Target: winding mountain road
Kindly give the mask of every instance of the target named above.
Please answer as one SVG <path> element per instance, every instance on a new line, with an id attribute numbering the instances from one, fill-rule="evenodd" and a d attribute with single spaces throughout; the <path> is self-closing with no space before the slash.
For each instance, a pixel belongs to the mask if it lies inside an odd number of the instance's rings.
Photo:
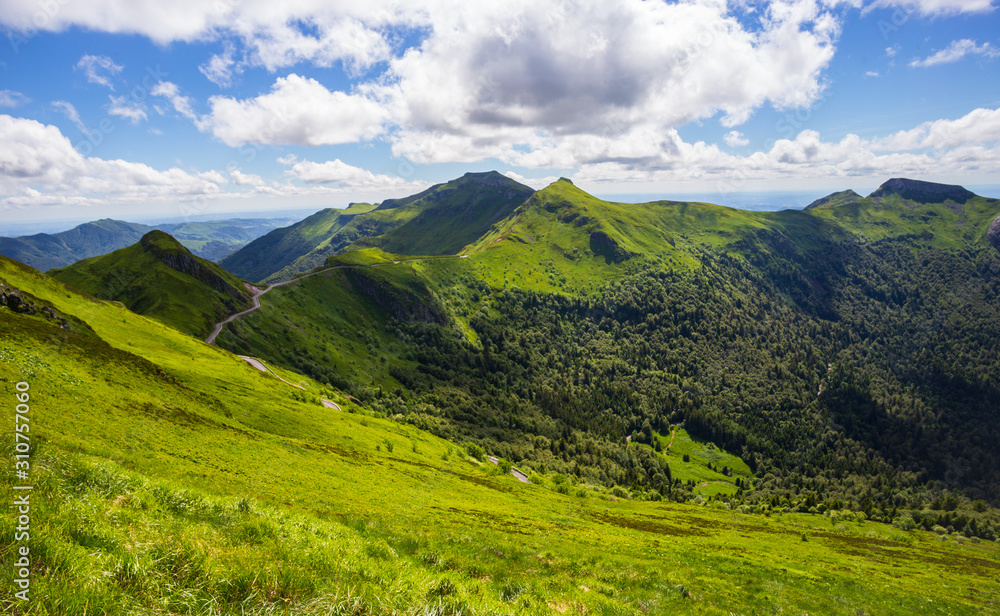
<path id="1" fill-rule="evenodd" d="M 253 304 L 251 308 L 234 314 L 222 321 L 217 323 L 212 333 L 205 339 L 206 343 L 214 345 L 217 337 L 226 325 L 261 308 L 260 298 L 274 288 L 291 284 L 305 278 L 338 269 L 362 267 L 374 267 L 400 263 L 400 259 L 392 262 L 377 263 L 366 265 L 340 265 L 313 271 L 301 276 L 289 280 L 271 284 L 262 289 L 257 286 L 244 282 L 247 289 L 251 291 Z M 290 382 L 284 379 L 268 367 L 259 359 L 243 355 L 237 355 L 253 367 L 262 372 L 269 373 L 279 380 L 291 386 L 304 390 L 301 386 Z M 464 258 L 468 255 L 448 255 L 436 257 L 423 257 L 411 259 L 403 259 L 403 261 L 410 261 L 449 258 Z M 320 397 L 321 402 L 324 407 L 340 411 L 341 407 L 334 402 Z M 511 470 L 512 474 L 523 482 L 530 483 L 525 475 L 519 471 Z"/>
<path id="2" fill-rule="evenodd" d="M 531 482 L 527 475 L 518 469 L 512 466 L 510 472 L 511 476 L 512 475 L 520 481 L 524 483 L 531 483 Z M 499 461 L 497 457 L 493 456 L 487 456 L 487 460 L 497 466 Z"/>
<path id="3" fill-rule="evenodd" d="M 253 294 L 253 305 L 250 309 L 233 314 L 221 322 L 217 323 L 212 333 L 205 339 L 205 343 L 214 344 L 217 337 L 226 325 L 259 309 L 260 305 L 260 297 L 275 288 L 291 284 L 305 278 L 334 270 L 365 267 L 376 267 L 393 264 L 397 264 L 403 261 L 434 260 L 457 258 L 464 258 L 469 255 L 445 255 L 441 256 L 421 257 L 416 258 L 364 265 L 340 265 L 313 271 L 289 280 L 271 284 L 263 289 L 249 283 L 243 283 Z"/>

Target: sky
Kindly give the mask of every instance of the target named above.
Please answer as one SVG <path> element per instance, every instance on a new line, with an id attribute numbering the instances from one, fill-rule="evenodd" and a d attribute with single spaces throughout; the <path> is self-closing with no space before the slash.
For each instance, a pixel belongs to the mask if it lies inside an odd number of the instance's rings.
<path id="1" fill-rule="evenodd" d="M 821 0 L 659 2 L 655 0 L 463 1 L 459 0 L 332 2 L 325 0 L 5 0 L 0 6 L 0 218 L 5 222 L 115 217 L 133 220 L 255 210 L 316 209 L 404 196 L 471 171 L 497 170 L 538 189 L 562 175 L 593 194 L 660 196 L 790 191 L 819 194 L 851 188 L 865 195 L 891 176 L 975 186 L 1000 184 L 1000 0 Z"/>

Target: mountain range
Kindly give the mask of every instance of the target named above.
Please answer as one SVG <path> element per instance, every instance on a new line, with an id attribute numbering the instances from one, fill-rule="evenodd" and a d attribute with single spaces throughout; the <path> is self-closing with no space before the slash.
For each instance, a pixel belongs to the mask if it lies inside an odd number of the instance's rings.
<path id="1" fill-rule="evenodd" d="M 287 219 L 233 219 L 216 221 L 175 223 L 150 226 L 137 223 L 106 219 L 85 223 L 67 231 L 51 234 L 42 233 L 19 237 L 0 237 L 0 253 L 44 271 L 49 269 L 66 266 L 82 259 L 101 255 L 134 244 L 147 232 L 158 229 L 171 234 L 199 256 L 214 261 L 223 257 L 263 234 L 292 221 Z"/>
<path id="2" fill-rule="evenodd" d="M 249 280 L 271 282 L 289 278 L 322 264 L 326 258 L 351 247 L 377 247 L 391 253 L 430 255 L 456 254 L 465 246 L 475 241 L 494 223 L 504 218 L 532 193 L 531 189 L 495 171 L 483 173 L 468 173 L 453 181 L 433 186 L 424 191 L 402 199 L 388 199 L 377 205 L 353 204 L 345 210 L 325 209 L 287 228 L 274 230 L 223 259 L 220 264 L 232 273 Z"/>
<path id="3" fill-rule="evenodd" d="M 491 172 L 465 176 L 404 199 L 324 211 L 252 242 L 218 266 L 199 258 L 166 233 L 151 230 L 131 246 L 45 274 L 0 256 L 0 379 L 32 388 L 35 498 L 47 504 L 31 520 L 46 529 L 43 555 L 55 563 L 31 582 L 49 613 L 219 612 L 294 613 L 723 613 L 730 612 L 925 613 L 929 597 L 943 613 L 978 613 L 1000 602 L 1000 453 L 1000 202 L 954 186 L 894 178 L 865 198 L 852 191 L 837 192 L 801 210 L 750 212 L 704 203 L 670 201 L 630 204 L 603 201 L 563 178 L 536 192 Z M 210 346 L 200 339 L 218 322 L 239 311 Z M 263 294 L 241 279 L 274 282 Z"/>

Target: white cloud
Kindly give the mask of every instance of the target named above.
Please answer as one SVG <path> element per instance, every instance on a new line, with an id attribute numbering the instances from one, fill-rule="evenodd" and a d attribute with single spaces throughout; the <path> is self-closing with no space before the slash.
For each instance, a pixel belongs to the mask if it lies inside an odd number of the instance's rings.
<path id="1" fill-rule="evenodd" d="M 731 147 L 745 146 L 749 144 L 749 140 L 745 138 L 741 132 L 734 130 L 727 133 L 724 137 L 724 141 Z"/>
<path id="2" fill-rule="evenodd" d="M 876 78 L 880 76 L 879 72 L 877 71 L 866 71 L 864 76 L 871 78 Z"/>
<path id="3" fill-rule="evenodd" d="M 237 169 L 229 171 L 231 183 L 240 186 L 263 186 L 265 183 L 263 179 L 259 175 L 243 173 Z"/>
<path id="4" fill-rule="evenodd" d="M 229 87 L 232 83 L 232 76 L 235 62 L 234 57 L 234 49 L 232 45 L 227 45 L 225 51 L 221 54 L 215 54 L 205 63 L 199 66 L 199 71 L 208 79 L 220 87 Z"/>
<path id="5" fill-rule="evenodd" d="M 220 194 L 219 183 L 225 182 L 224 176 L 214 171 L 195 174 L 176 168 L 161 171 L 140 163 L 83 156 L 73 148 L 70 142 L 55 126 L 45 125 L 33 120 L 0 115 L 0 164 L 0 203 L 10 206 L 53 205 L 90 205 L 110 203 L 162 203 Z"/>
<path id="6" fill-rule="evenodd" d="M 86 127 L 82 121 L 74 105 L 66 101 L 60 101 L 62 100 L 52 102 L 52 107 L 54 108 L 64 115 L 82 132 L 86 132 Z"/>
<path id="7" fill-rule="evenodd" d="M 537 178 L 530 178 L 510 170 L 504 172 L 504 175 L 518 182 L 536 190 L 539 190 L 549 185 L 559 179 L 557 176 L 548 176 Z"/>
<path id="8" fill-rule="evenodd" d="M 926 122 L 912 129 L 899 131 L 887 137 L 871 141 L 874 150 L 914 150 L 932 148 L 940 150 L 1000 141 L 1000 108 L 996 109 L 978 108 L 955 120 L 942 119 L 931 122 Z"/>
<path id="9" fill-rule="evenodd" d="M 956 62 L 968 55 L 976 55 L 991 59 L 1000 57 L 1000 49 L 992 46 L 988 42 L 978 45 L 975 40 L 969 39 L 954 40 L 949 46 L 924 59 L 915 59 L 910 63 L 910 67 L 928 67 L 936 65 Z"/>
<path id="10" fill-rule="evenodd" d="M 895 45 L 886 48 L 885 51 L 886 55 L 891 58 L 895 57 L 901 49 L 899 45 Z"/>
<path id="11" fill-rule="evenodd" d="M 0 90 L 0 107 L 17 107 L 30 102 L 30 99 L 20 92 L 9 90 Z"/>
<path id="12" fill-rule="evenodd" d="M 106 56 L 85 55 L 77 62 L 76 69 L 83 71 L 88 81 L 100 85 L 107 87 L 113 91 L 114 87 L 110 80 L 123 70 L 123 66 L 115 64 L 111 58 Z"/>
<path id="13" fill-rule="evenodd" d="M 908 16 L 913 13 L 918 13 L 924 16 L 931 16 L 955 14 L 969 14 L 989 12 L 995 8 L 993 0 L 876 0 L 866 6 L 864 10 L 866 12 L 878 7 L 894 7 L 904 15 Z"/>
<path id="14" fill-rule="evenodd" d="M 664 135 L 659 154 L 627 160 L 599 160 L 581 165 L 573 180 L 585 183 L 656 183 L 698 180 L 715 182 L 722 190 L 752 180 L 859 177 L 883 178 L 904 175 L 915 177 L 952 177 L 1000 173 L 1000 109 L 978 109 L 956 120 L 939 120 L 881 138 L 868 140 L 851 133 L 835 142 L 824 141 L 818 131 L 804 130 L 793 139 L 780 139 L 768 150 L 741 156 L 726 153 L 714 144 L 684 142 L 674 131 Z"/>
<path id="15" fill-rule="evenodd" d="M 292 176 L 302 181 L 312 184 L 332 184 L 342 188 L 358 190 L 388 189 L 411 185 L 415 187 L 422 187 L 427 185 L 422 182 L 411 182 L 399 176 L 393 176 L 381 174 L 375 174 L 365 169 L 347 164 L 339 159 L 320 163 L 309 161 L 302 161 L 294 162 L 288 172 Z"/>
<path id="16" fill-rule="evenodd" d="M 621 135 L 640 125 L 656 132 L 720 113 L 723 125 L 736 127 L 763 105 L 785 108 L 810 105 L 824 89 L 820 74 L 832 58 L 839 27 L 837 20 L 813 1 L 772 2 L 762 15 L 759 29 L 749 30 L 730 14 L 726 2 L 671 4 L 630 0 L 622 3 L 582 2 L 561 7 L 528 2 L 464 3 L 448 13 L 436 14 L 433 31 L 420 47 L 390 61 L 389 82 L 371 90 L 388 103 L 401 129 L 393 134 L 393 153 L 421 163 L 476 160 L 550 140 Z"/>
<path id="17" fill-rule="evenodd" d="M 178 86 L 171 82 L 159 82 L 151 89 L 150 93 L 155 96 L 161 96 L 167 98 L 171 103 L 176 111 L 186 118 L 193 120 L 198 120 L 191 106 L 191 98 L 180 95 Z"/>
<path id="18" fill-rule="evenodd" d="M 272 144 L 323 145 L 354 142 L 373 138 L 380 133 L 387 118 L 386 111 L 379 103 L 361 94 L 349 94 L 339 91 L 330 91 L 316 80 L 291 74 L 284 78 L 278 78 L 270 92 L 252 99 L 242 100 L 219 96 L 210 97 L 211 112 L 198 121 L 199 129 L 210 132 L 228 145 L 236 147 L 245 143 Z"/>
<path id="19" fill-rule="evenodd" d="M 147 119 L 147 115 L 142 104 L 131 100 L 126 99 L 125 95 L 117 97 L 109 95 L 109 104 L 107 108 L 109 115 L 123 117 L 129 120 L 132 124 L 136 124 Z"/>

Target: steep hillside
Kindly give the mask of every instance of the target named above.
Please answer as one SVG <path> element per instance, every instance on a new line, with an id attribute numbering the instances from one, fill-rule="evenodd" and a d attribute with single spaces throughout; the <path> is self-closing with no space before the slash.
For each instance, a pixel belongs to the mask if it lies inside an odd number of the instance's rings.
<path id="1" fill-rule="evenodd" d="M 227 315 L 250 307 L 251 293 L 242 282 L 215 264 L 195 256 L 175 239 L 162 231 L 150 231 L 132 246 L 101 256 L 83 260 L 65 268 L 50 271 L 50 276 L 102 299 L 118 301 L 137 313 L 149 316 L 189 334 L 202 336 L 211 331 L 215 323 Z"/>
<path id="2" fill-rule="evenodd" d="M 648 494 L 638 486 L 612 492 L 573 476 L 531 473 L 532 484 L 523 484 L 484 460 L 482 450 L 442 440 L 369 405 L 368 409 L 302 376 L 276 370 L 302 390 L 257 371 L 232 355 L 122 308 L 81 295 L 46 276 L 0 256 L 0 283 L 92 328 L 91 336 L 40 316 L 0 309 L 0 382 L 26 395 L 30 424 L 31 540 L 30 613 L 49 614 L 443 614 L 662 613 L 723 614 L 738 606 L 745 612 L 924 614 L 930 604 L 943 613 L 976 615 L 1000 602 L 998 546 L 868 521 L 849 511 L 836 510 L 827 517 L 774 510 L 768 517 L 731 510 L 718 501 L 712 506 L 644 501 Z M 672 445 L 701 464 L 725 463 L 726 457 L 679 431 Z M 0 584 L 13 589 L 16 568 L 0 570 Z M 344 410 L 325 409 L 316 402 L 320 395 L 336 400 Z M 14 538 L 16 518 L 3 515 L 3 532 Z M 4 596 L 5 609 L 17 614 L 24 606 Z M 14 439 L 3 439 L 3 454 L 13 459 Z M 287 287 L 333 280 L 315 276 Z"/>
<path id="3" fill-rule="evenodd" d="M 248 280 L 262 280 L 274 273 L 290 265 L 298 259 L 326 245 L 334 236 L 357 216 L 375 209 L 374 205 L 363 203 L 353 203 L 348 208 L 341 210 L 330 208 L 322 210 L 295 224 L 274 230 L 257 239 L 220 261 L 221 266 L 235 275 Z"/>
<path id="4" fill-rule="evenodd" d="M 343 211 L 325 210 L 291 227 L 274 231 L 220 262 L 228 270 L 246 279 L 269 281 L 284 280 L 323 264 L 327 258 L 348 249 L 377 247 L 391 253 L 440 255 L 456 254 L 465 246 L 477 240 L 491 225 L 505 217 L 533 193 L 531 189 L 496 172 L 471 173 L 447 183 L 439 184 L 406 198 L 385 200 L 377 207 L 366 204 L 355 204 Z"/>

